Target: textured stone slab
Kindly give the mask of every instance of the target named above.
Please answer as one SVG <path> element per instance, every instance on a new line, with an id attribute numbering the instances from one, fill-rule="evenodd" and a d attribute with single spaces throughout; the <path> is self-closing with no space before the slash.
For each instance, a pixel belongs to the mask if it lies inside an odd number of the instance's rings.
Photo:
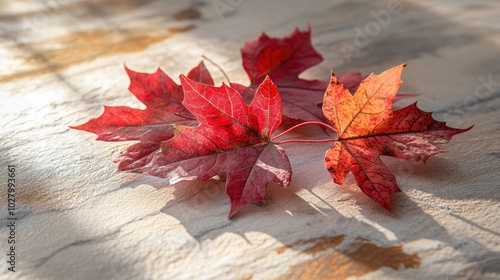
<path id="1" fill-rule="evenodd" d="M 500 147 L 500 67 L 499 4 L 495 1 L 309 1 L 218 0 L 196 1 L 63 1 L 24 2 L 7 0 L 0 3 L 0 159 L 1 163 L 0 216 L 1 279 L 346 279 L 494 279 L 500 277 L 499 171 Z M 174 77 L 192 68 L 205 55 L 222 66 L 233 81 L 246 83 L 239 50 L 244 41 L 255 38 L 264 30 L 272 36 L 285 36 L 296 27 L 303 29 L 312 26 L 314 46 L 326 57 L 322 64 L 304 73 L 304 77 L 327 79 L 331 68 L 337 73 L 356 71 L 377 73 L 401 63 L 408 63 L 403 76 L 403 90 L 420 94 L 397 104 L 402 106 L 418 100 L 422 109 L 435 112 L 435 117 L 457 127 L 475 126 L 470 132 L 455 137 L 446 148 L 447 152 L 430 159 L 426 165 L 389 158 L 383 159 L 395 174 L 403 192 L 394 195 L 394 211 L 389 214 L 359 191 L 351 176 L 343 187 L 334 185 L 321 159 L 329 145 L 285 145 L 293 166 L 292 184 L 287 190 L 271 184 L 266 203 L 248 206 L 232 220 L 228 220 L 229 203 L 222 183 L 215 180 L 204 182 L 182 182 L 170 187 L 161 179 L 117 172 L 112 161 L 128 144 L 95 142 L 95 135 L 68 129 L 102 113 L 102 104 L 141 106 L 127 91 L 128 81 L 123 64 L 137 71 L 154 72 L 158 66 Z M 16 164 L 16 273 L 8 271 L 7 170 L 9 164 Z M 213 65 L 208 66 L 219 84 L 224 77 Z M 320 129 L 312 128 L 305 132 L 322 138 Z"/>

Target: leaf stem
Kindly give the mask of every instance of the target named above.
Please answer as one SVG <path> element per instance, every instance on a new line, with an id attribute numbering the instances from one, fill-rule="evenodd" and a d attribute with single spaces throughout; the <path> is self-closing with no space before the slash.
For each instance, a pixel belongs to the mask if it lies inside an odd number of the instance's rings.
<path id="1" fill-rule="evenodd" d="M 331 126 L 322 122 L 314 121 L 309 121 L 307 122 L 303 122 L 296 125 L 273 137 L 272 136 L 272 140 L 274 140 L 279 138 L 300 127 L 307 125 L 313 124 L 322 126 L 336 132 L 334 128 Z M 309 141 L 308 139 L 307 141 Z"/>
<path id="2" fill-rule="evenodd" d="M 189 120 L 197 120 L 197 119 L 192 117 L 181 115 L 180 113 L 176 112 L 174 112 L 174 116 L 175 115 L 182 118 Z"/>
<path id="3" fill-rule="evenodd" d="M 335 142 L 339 140 L 335 139 L 315 139 L 311 140 L 301 139 L 289 139 L 291 140 L 287 140 L 279 142 L 274 142 L 274 144 L 278 144 L 295 143 L 314 143 L 331 142 Z"/>
<path id="4" fill-rule="evenodd" d="M 219 69 L 227 81 L 230 86 L 231 83 L 229 78 L 225 72 L 220 66 L 210 59 L 204 55 L 202 55 L 202 58 L 206 60 L 212 64 Z"/>

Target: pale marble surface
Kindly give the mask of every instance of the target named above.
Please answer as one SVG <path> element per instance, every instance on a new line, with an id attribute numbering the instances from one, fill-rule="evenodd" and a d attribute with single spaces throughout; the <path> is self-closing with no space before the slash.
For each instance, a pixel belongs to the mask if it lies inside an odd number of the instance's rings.
<path id="1" fill-rule="evenodd" d="M 154 1 L 12 1 L 0 2 L 0 108 L 1 210 L 0 246 L 2 250 L 0 279 L 345 279 L 492 279 L 500 277 L 499 168 L 500 138 L 500 2 L 494 1 L 401 1 L 402 12 L 392 14 L 385 27 L 367 27 L 375 22 L 373 16 L 387 9 L 388 1 L 266 1 L 260 0 Z M 393 195 L 393 213 L 386 212 L 358 190 L 351 176 L 343 187 L 334 185 L 321 159 L 328 145 L 284 145 L 291 160 L 294 174 L 291 186 L 285 190 L 275 185 L 269 186 L 267 204 L 248 206 L 232 220 L 228 220 L 229 203 L 221 182 L 183 182 L 169 188 L 161 179 L 117 172 L 112 160 L 129 144 L 97 142 L 94 134 L 68 129 L 69 125 L 79 124 L 102 113 L 102 104 L 141 106 L 127 91 L 129 83 L 122 64 L 135 70 L 153 72 L 158 66 L 174 77 L 196 65 L 203 54 L 220 64 L 234 81 L 246 83 L 239 52 L 241 44 L 265 31 L 272 36 L 284 36 L 297 27 L 306 29 L 308 22 L 312 25 L 314 46 L 326 57 L 324 63 L 304 73 L 305 77 L 328 78 L 330 67 L 338 73 L 350 71 L 379 72 L 402 63 L 408 63 L 403 76 L 403 90 L 421 95 L 401 102 L 398 107 L 418 100 L 422 109 L 436 112 L 435 117 L 457 127 L 475 126 L 470 132 L 455 137 L 445 148 L 448 152 L 431 158 L 426 165 L 388 158 L 386 162 L 394 173 L 403 192 Z M 17 165 L 16 274 L 7 270 L 7 164 Z M 359 50 L 347 59 L 339 46 L 357 43 Z M 364 43 L 357 37 L 356 28 L 372 31 Z M 215 67 L 208 65 L 219 84 L 223 77 Z M 217 7 L 226 7 L 225 13 L 218 13 Z M 311 128 L 310 133 L 321 135 L 320 131 Z"/>

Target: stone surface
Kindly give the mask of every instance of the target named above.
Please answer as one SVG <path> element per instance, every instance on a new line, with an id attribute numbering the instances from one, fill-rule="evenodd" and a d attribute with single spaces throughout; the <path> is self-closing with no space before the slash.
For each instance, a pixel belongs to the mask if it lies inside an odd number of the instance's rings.
<path id="1" fill-rule="evenodd" d="M 498 189 L 500 180 L 500 65 L 500 4 L 496 1 L 267 1 L 261 0 L 149 1 L 79 1 L 59 0 L 32 2 L 6 0 L 0 3 L 0 157 L 1 161 L 0 216 L 1 279 L 345 279 L 498 279 L 500 275 L 500 214 Z M 248 206 L 232 220 L 228 220 L 229 203 L 222 183 L 215 180 L 204 182 L 182 182 L 170 187 L 162 179 L 118 172 L 112 161 L 128 144 L 95 142 L 95 135 L 67 128 L 101 114 L 103 105 L 142 106 L 127 91 L 128 81 L 123 64 L 137 71 L 154 72 L 158 66 L 174 77 L 196 65 L 204 55 L 217 62 L 235 82 L 247 83 L 238 50 L 245 40 L 257 38 L 263 30 L 272 36 L 284 36 L 297 27 L 306 29 L 308 23 L 312 26 L 314 46 L 326 57 L 322 64 L 304 73 L 303 77 L 327 79 L 331 68 L 337 73 L 356 71 L 377 73 L 401 63 L 408 63 L 403 76 L 403 91 L 420 94 L 397 104 L 402 106 L 418 100 L 422 110 L 436 111 L 434 117 L 456 127 L 476 126 L 468 133 L 456 136 L 445 148 L 448 152 L 431 158 L 426 165 L 389 158 L 384 159 L 396 176 L 403 192 L 393 195 L 393 213 L 388 213 L 360 192 L 351 176 L 343 187 L 334 185 L 321 159 L 329 145 L 285 145 L 294 173 L 291 186 L 286 189 L 270 184 L 266 203 Z M 16 164 L 16 273 L 8 271 L 7 180 L 9 164 Z M 209 63 L 217 82 L 223 81 L 223 75 Z M 322 132 L 312 128 L 308 132 L 321 138 Z"/>

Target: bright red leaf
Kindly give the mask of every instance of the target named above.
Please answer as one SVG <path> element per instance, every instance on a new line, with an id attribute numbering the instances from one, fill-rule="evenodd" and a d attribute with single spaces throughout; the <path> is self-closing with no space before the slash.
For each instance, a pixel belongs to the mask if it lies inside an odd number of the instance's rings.
<path id="1" fill-rule="evenodd" d="M 439 122 L 433 119 L 430 113 L 422 111 L 414 104 L 393 112 L 392 106 L 399 88 L 402 82 L 400 77 L 405 64 L 386 71 L 379 75 L 371 75 L 363 81 L 354 95 L 332 74 L 332 78 L 324 97 L 323 110 L 325 116 L 333 125 L 338 134 L 338 140 L 334 146 L 327 151 L 325 157 L 326 166 L 336 184 L 343 184 L 345 176 L 352 171 L 357 183 L 363 192 L 387 209 L 391 209 L 390 197 L 392 193 L 400 191 L 394 176 L 380 159 L 382 155 L 424 162 L 431 156 L 444 151 L 435 144 L 447 143 L 455 134 L 464 132 L 470 129 L 457 129 L 448 127 L 444 122 Z"/>
<path id="2" fill-rule="evenodd" d="M 125 67 L 131 82 L 129 89 L 134 96 L 145 105 L 146 109 L 139 109 L 122 106 L 105 106 L 101 116 L 90 120 L 86 123 L 72 128 L 91 132 L 98 135 L 97 140 L 108 141 L 116 141 L 139 140 L 140 142 L 131 146 L 116 160 L 119 164 L 119 171 L 134 169 L 144 164 L 154 152 L 159 152 L 161 142 L 173 137 L 172 124 L 196 125 L 194 118 L 182 103 L 184 95 L 181 86 L 176 84 L 169 76 L 159 69 L 154 74 L 135 72 Z M 196 81 L 213 85 L 213 80 L 205 66 L 202 62 L 188 73 L 188 77 Z"/>
<path id="3" fill-rule="evenodd" d="M 162 143 L 162 153 L 155 153 L 148 163 L 133 171 L 166 178 L 172 183 L 184 180 L 200 179 L 206 180 L 222 172 L 227 172 L 226 191 L 230 198 L 231 203 L 230 218 L 250 202 L 264 200 L 266 187 L 269 182 L 273 181 L 283 186 L 289 185 L 291 177 L 291 169 L 289 161 L 284 151 L 278 146 L 270 143 L 271 134 L 278 128 L 282 120 L 281 113 L 281 101 L 276 87 L 269 78 L 264 79 L 262 83 L 258 88 L 252 103 L 248 106 L 237 91 L 225 85 L 217 87 L 195 82 L 181 75 L 181 82 L 185 96 L 183 104 L 195 117 L 199 121 L 199 126 L 174 125 L 174 137 Z"/>

